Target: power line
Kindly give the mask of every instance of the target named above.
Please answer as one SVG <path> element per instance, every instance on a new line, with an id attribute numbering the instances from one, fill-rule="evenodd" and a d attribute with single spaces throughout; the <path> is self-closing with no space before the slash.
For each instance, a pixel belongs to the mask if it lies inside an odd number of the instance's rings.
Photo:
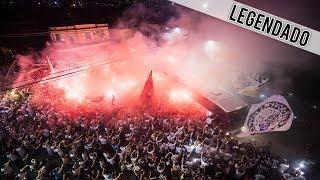
<path id="1" fill-rule="evenodd" d="M 78 66 L 68 69 L 63 70 L 56 72 L 55 73 L 55 74 L 59 74 L 65 72 L 71 71 L 74 70 L 88 66 L 95 66 L 100 64 L 101 63 L 105 63 L 105 59 L 101 59 L 103 60 L 92 62 L 94 63 L 89 63 L 84 65 Z M 175 43 L 167 45 L 157 46 L 152 48 L 148 51 L 146 51 L 138 53 L 130 53 L 133 54 L 137 55 L 149 53 L 153 51 L 159 49 L 157 48 L 168 47 L 173 46 L 183 41 L 187 40 L 188 39 L 184 39 L 180 40 L 175 42 Z M 120 58 L 112 57 L 114 58 L 109 58 L 109 60 L 119 59 L 123 59 L 124 58 Z M 24 81 L 16 81 L 15 84 L 23 82 Z M 88 57 L 84 57 L 83 59 L 92 57 L 90 56 L 86 56 Z M 79 61 L 79 59 L 76 60 Z M 130 57 L 125 57 L 128 58 Z"/>
<path id="2" fill-rule="evenodd" d="M 49 32 L 38 32 L 36 33 L 26 33 L 10 34 L 5 34 L 1 35 L 0 33 L 0 37 L 4 38 L 8 38 L 23 37 L 34 37 L 43 36 L 47 36 L 51 33 Z"/>
<path id="3" fill-rule="evenodd" d="M 22 81 L 13 83 L 12 85 L 4 87 L 1 91 L 2 92 L 13 89 L 33 85 L 33 84 L 44 83 L 60 79 L 66 76 L 69 77 L 73 75 L 77 75 L 82 73 L 89 69 L 94 67 L 97 66 L 101 66 L 110 64 L 122 61 L 126 61 L 130 58 L 128 57 L 124 57 L 126 58 L 119 58 L 113 61 L 105 62 L 105 60 L 103 60 L 89 64 L 84 65 L 69 69 L 60 71 L 56 73 L 55 74 L 55 75 L 50 75 L 50 77 L 45 77 L 45 78 L 28 81 L 25 81 L 25 83 Z M 177 42 L 169 45 L 159 46 L 158 46 L 147 51 L 138 54 L 145 54 L 153 52 L 153 51 L 163 47 L 167 47 L 174 46 L 179 43 Z M 59 75 L 56 75 L 61 73 L 63 72 L 67 72 L 67 73 Z M 136 53 L 134 53 L 134 56 L 139 55 Z M 182 40 L 183 41 L 187 39 Z M 74 70 L 76 71 L 71 71 Z M 19 83 L 22 82 L 21 84 Z"/>
<path id="4" fill-rule="evenodd" d="M 19 38 L 26 37 L 30 37 L 45 36 L 50 35 L 51 32 L 49 31 L 43 31 L 41 32 L 37 32 L 21 33 L 5 34 L 0 34 L 0 39 L 1 37 L 4 38 L 10 38 L 21 37 Z M 132 30 L 137 30 L 140 28 L 129 28 Z M 108 29 L 111 30 L 118 30 L 116 29 Z"/>

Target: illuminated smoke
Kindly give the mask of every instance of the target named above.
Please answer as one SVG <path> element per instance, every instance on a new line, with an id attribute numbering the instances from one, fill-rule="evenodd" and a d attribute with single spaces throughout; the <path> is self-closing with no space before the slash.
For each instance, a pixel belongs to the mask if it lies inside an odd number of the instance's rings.
<path id="1" fill-rule="evenodd" d="M 192 99 L 191 95 L 183 90 L 180 92 L 181 85 L 169 78 L 176 77 L 187 84 L 190 87 L 200 87 L 206 89 L 214 88 L 224 90 L 232 93 L 230 83 L 233 72 L 242 71 L 258 71 L 262 69 L 263 65 L 251 55 L 247 51 L 243 51 L 243 47 L 236 48 L 239 43 L 227 35 L 218 26 L 212 27 L 209 20 L 200 17 L 197 13 L 178 10 L 180 17 L 171 19 L 164 27 L 165 31 L 164 33 L 159 25 L 151 25 L 137 20 L 133 15 L 140 16 L 142 11 L 137 11 L 137 9 L 130 9 L 118 22 L 118 27 L 135 26 L 139 26 L 142 32 L 136 32 L 133 37 L 126 41 L 108 44 L 104 45 L 94 44 L 88 47 L 84 47 L 68 44 L 57 46 L 53 45 L 49 46 L 41 52 L 42 56 L 36 60 L 44 64 L 48 64 L 46 57 L 47 55 L 52 62 L 56 74 L 80 67 L 86 70 L 77 75 L 68 77 L 61 78 L 55 81 L 49 82 L 49 84 L 63 91 L 66 99 L 81 103 L 90 98 L 102 97 L 107 100 L 114 98 L 118 101 L 129 101 L 129 96 L 138 97 L 148 74 L 152 70 L 154 70 L 155 89 L 156 95 L 177 100 L 187 100 Z M 32 56 L 18 56 L 20 66 L 25 69 L 36 62 Z M 25 77 L 23 76 L 25 72 L 21 71 L 16 81 L 22 81 Z M 138 6 L 145 14 L 153 14 L 148 9 Z M 169 77 L 160 74 L 167 73 Z M 34 89 L 35 94 L 41 94 Z M 217 34 L 222 36 L 215 36 L 212 34 Z M 145 32 L 149 32 L 147 36 Z"/>

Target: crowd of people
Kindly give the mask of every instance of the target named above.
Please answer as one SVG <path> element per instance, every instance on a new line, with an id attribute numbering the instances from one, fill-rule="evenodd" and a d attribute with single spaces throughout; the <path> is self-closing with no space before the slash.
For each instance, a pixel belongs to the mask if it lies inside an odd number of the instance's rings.
<path id="1" fill-rule="evenodd" d="M 236 138 L 229 135 L 218 120 L 206 123 L 206 115 L 201 113 L 178 112 L 162 110 L 144 111 L 138 108 L 122 108 L 112 114 L 94 110 L 88 113 L 70 114 L 66 111 L 57 110 L 48 104 L 33 104 L 28 97 L 21 100 L 1 100 L 0 105 L 0 162 L 1 168 L 0 179 L 107 179 L 253 179 L 305 179 L 298 171 L 292 171 L 288 163 L 270 152 L 270 146 L 258 147 L 252 142 L 239 142 Z"/>

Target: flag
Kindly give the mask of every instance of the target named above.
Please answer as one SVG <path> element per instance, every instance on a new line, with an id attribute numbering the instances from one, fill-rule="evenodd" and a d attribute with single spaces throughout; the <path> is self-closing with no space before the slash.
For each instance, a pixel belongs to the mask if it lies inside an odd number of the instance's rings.
<path id="1" fill-rule="evenodd" d="M 253 104 L 250 109 L 246 118 L 245 124 L 241 129 L 241 133 L 237 136 L 240 137 L 249 136 L 249 135 L 267 132 L 276 131 L 286 131 L 290 128 L 294 116 L 292 111 L 288 103 L 285 98 L 279 95 L 273 95 L 262 102 L 258 104 Z"/>
<path id="2" fill-rule="evenodd" d="M 206 123 L 206 124 L 210 125 L 212 123 L 213 119 L 209 117 L 207 117 L 205 121 Z"/>
<path id="3" fill-rule="evenodd" d="M 153 104 L 154 92 L 154 88 L 152 75 L 152 71 L 151 71 L 145 84 L 140 97 L 143 104 L 147 106 L 151 106 Z"/>
<path id="4" fill-rule="evenodd" d="M 258 93 L 257 92 L 260 87 L 269 80 L 267 79 L 269 78 L 265 78 L 256 73 L 250 74 L 245 74 L 241 73 L 243 74 L 236 74 L 232 81 L 233 87 L 237 94 L 248 96 L 257 96 Z"/>

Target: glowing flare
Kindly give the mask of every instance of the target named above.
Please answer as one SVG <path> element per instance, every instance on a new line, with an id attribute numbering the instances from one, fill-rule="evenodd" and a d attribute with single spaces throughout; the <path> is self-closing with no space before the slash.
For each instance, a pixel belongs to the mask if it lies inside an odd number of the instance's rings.
<path id="1" fill-rule="evenodd" d="M 106 96 L 110 98 L 112 98 L 115 94 L 116 93 L 112 90 L 108 90 L 106 93 Z"/>
<path id="2" fill-rule="evenodd" d="M 181 29 L 177 27 L 177 28 L 174 29 L 174 33 L 178 33 L 177 34 L 181 33 Z"/>
<path id="3" fill-rule="evenodd" d="M 206 42 L 205 42 L 204 46 L 204 50 L 208 53 L 216 51 L 218 47 L 218 44 L 214 41 L 210 40 Z"/>
<path id="4" fill-rule="evenodd" d="M 74 100 L 78 100 L 76 101 L 81 102 L 83 99 L 82 94 L 78 93 L 80 92 L 69 90 L 68 89 L 65 93 L 67 99 Z"/>
<path id="5" fill-rule="evenodd" d="M 174 89 L 172 90 L 171 90 L 169 95 L 171 100 L 179 102 L 183 102 L 190 101 L 192 98 L 189 92 L 185 90 L 181 89 Z"/>

